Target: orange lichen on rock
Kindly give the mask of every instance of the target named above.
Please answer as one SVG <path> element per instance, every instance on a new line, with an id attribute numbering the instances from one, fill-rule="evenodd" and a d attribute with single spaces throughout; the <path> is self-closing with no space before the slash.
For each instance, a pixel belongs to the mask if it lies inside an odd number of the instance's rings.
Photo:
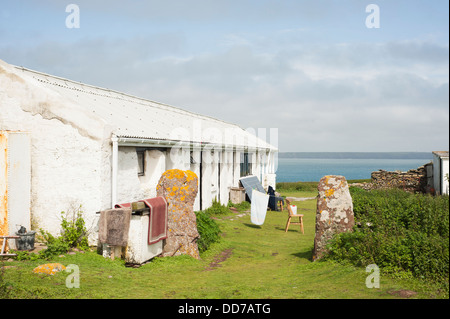
<path id="1" fill-rule="evenodd" d="M 184 171 L 177 169 L 170 169 L 172 170 L 167 170 L 167 171 L 163 173 L 162 177 L 164 177 L 168 179 L 171 179 L 178 178 L 178 179 L 183 177 L 184 173 Z"/>
<path id="2" fill-rule="evenodd" d="M 197 179 L 197 175 L 193 172 L 189 170 L 185 171 L 185 172 L 187 180 L 187 182 L 189 182 L 193 180 Z"/>
<path id="3" fill-rule="evenodd" d="M 36 273 L 43 273 L 51 275 L 54 275 L 56 272 L 61 271 L 66 269 L 67 268 L 63 265 L 58 263 L 50 263 L 48 264 L 44 264 L 37 267 L 33 269 L 33 272 Z"/>
<path id="4" fill-rule="evenodd" d="M 334 193 L 334 189 L 332 188 L 330 189 L 325 191 L 325 196 L 328 197 L 332 196 Z"/>

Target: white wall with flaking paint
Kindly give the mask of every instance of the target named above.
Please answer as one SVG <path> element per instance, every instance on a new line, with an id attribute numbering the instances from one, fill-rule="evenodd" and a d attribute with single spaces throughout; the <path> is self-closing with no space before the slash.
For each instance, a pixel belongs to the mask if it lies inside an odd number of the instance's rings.
<path id="1" fill-rule="evenodd" d="M 88 229 L 93 230 L 90 242 L 96 244 L 96 228 L 98 221 L 98 211 L 111 208 L 112 195 L 112 171 L 113 163 L 111 138 L 123 121 L 113 122 L 120 117 L 122 103 L 135 103 L 139 105 L 148 102 L 115 92 L 111 92 L 43 74 L 20 70 L 0 60 L 0 130 L 27 131 L 31 137 L 31 191 L 30 198 L 31 222 L 34 229 L 42 228 L 57 236 L 61 228 L 61 212 L 81 206 Z M 202 204 L 198 193 L 194 206 L 194 210 L 209 208 L 214 198 L 220 199 L 223 205 L 228 203 L 230 185 L 239 186 L 239 151 L 232 153 L 221 149 L 215 150 L 211 156 L 211 149 L 196 150 L 180 149 L 169 152 L 147 150 L 145 154 L 146 164 L 144 176 L 138 176 L 138 159 L 135 147 L 120 145 L 118 149 L 117 203 L 124 203 L 156 196 L 156 187 L 161 175 L 165 170 L 175 168 L 184 170 L 192 169 L 200 179 L 202 174 Z M 229 127 L 230 124 L 197 116 L 174 108 L 173 113 L 183 118 L 213 123 L 219 127 Z M 172 109 L 168 106 L 158 104 L 153 113 L 147 114 L 149 120 L 157 120 L 152 117 Z M 119 111 L 108 122 L 104 119 L 110 112 L 106 104 L 115 102 Z M 96 111 L 96 99 L 103 101 L 100 110 L 108 109 L 108 114 L 100 117 Z M 190 159 L 191 155 L 195 159 L 193 163 Z"/>
<path id="2" fill-rule="evenodd" d="M 2 129 L 9 129 L 29 131 L 31 135 L 31 172 L 32 170 L 30 199 L 31 221 L 35 228 L 40 227 L 56 235 L 60 229 L 62 211 L 68 212 L 72 207 L 82 206 L 82 210 L 86 213 L 86 225 L 95 225 L 95 216 L 91 213 L 106 207 L 109 200 L 110 186 L 109 173 L 101 168 L 110 167 L 108 155 L 102 147 L 102 142 L 88 137 L 81 136 L 76 129 L 55 119 L 47 120 L 38 115 L 33 115 L 19 110 L 12 105 L 9 112 L 15 111 L 16 119 L 21 119 L 20 124 L 2 122 Z"/>
<path id="3" fill-rule="evenodd" d="M 103 121 L 94 117 L 88 117 L 82 113 L 76 112 L 76 108 L 68 102 L 61 101 L 60 97 L 50 91 L 46 91 L 29 84 L 19 77 L 8 72 L 5 66 L 0 65 L 0 100 L 1 106 L 0 126 L 1 130 L 24 131 L 29 132 L 31 137 L 31 187 L 30 202 L 31 224 L 35 229 L 42 228 L 56 235 L 60 232 L 61 217 L 61 211 L 67 211 L 73 206 L 81 205 L 86 214 L 86 225 L 91 225 L 95 223 L 95 211 L 102 209 L 107 202 L 110 191 L 109 172 L 103 168 L 110 166 L 107 142 L 103 137 L 108 135 L 108 129 Z"/>

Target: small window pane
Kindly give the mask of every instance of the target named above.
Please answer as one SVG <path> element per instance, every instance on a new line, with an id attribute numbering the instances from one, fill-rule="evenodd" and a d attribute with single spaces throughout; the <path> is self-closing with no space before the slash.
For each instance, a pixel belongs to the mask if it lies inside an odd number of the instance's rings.
<path id="1" fill-rule="evenodd" d="M 137 152 L 138 162 L 138 176 L 142 176 L 145 175 L 144 166 L 145 168 L 144 162 L 145 164 L 145 155 L 144 157 L 145 152 L 143 151 L 139 151 Z"/>

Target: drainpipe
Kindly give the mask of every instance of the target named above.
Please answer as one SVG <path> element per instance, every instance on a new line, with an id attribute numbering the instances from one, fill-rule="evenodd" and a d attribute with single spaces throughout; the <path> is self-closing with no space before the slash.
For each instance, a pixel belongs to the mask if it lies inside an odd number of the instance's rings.
<path id="1" fill-rule="evenodd" d="M 114 134 L 111 139 L 112 143 L 112 175 L 111 182 L 112 180 L 111 191 L 111 208 L 114 208 L 117 202 L 117 185 L 118 163 L 118 139 Z"/>

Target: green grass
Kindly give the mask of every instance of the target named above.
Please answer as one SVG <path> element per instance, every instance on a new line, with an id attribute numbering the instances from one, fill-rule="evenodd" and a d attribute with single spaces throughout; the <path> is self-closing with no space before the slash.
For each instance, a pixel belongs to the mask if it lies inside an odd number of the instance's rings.
<path id="1" fill-rule="evenodd" d="M 331 261 L 311 262 L 314 236 L 316 200 L 294 202 L 304 215 L 305 235 L 301 234 L 298 226 L 292 225 L 286 234 L 284 229 L 288 213 L 268 211 L 265 223 L 260 227 L 251 223 L 249 214 L 239 218 L 232 214 L 225 215 L 217 220 L 222 232 L 221 241 L 212 245 L 210 249 L 201 255 L 201 261 L 187 256 L 156 258 L 139 268 L 130 268 L 125 266 L 123 261 L 106 259 L 94 252 L 56 257 L 50 261 L 43 260 L 3 262 L 4 267 L 0 275 L 0 298 L 67 298 L 76 299 L 127 298 L 136 299 L 147 298 L 182 299 L 186 298 L 227 299 L 249 299 L 272 298 L 276 299 L 327 298 L 372 298 L 381 299 L 400 298 L 388 292 L 403 289 L 419 292 L 413 298 L 433 298 L 440 297 L 433 287 L 427 286 L 417 280 L 393 279 L 385 276 L 381 276 L 381 288 L 371 290 L 364 285 L 367 274 L 364 269 L 349 265 L 344 265 Z M 65 284 L 68 273 L 60 272 L 53 276 L 32 273 L 33 268 L 47 262 L 59 262 L 66 266 L 75 263 L 80 269 L 80 288 L 67 288 Z M 222 252 L 231 250 L 231 254 L 216 267 L 210 266 Z M 307 197 L 304 192 L 290 192 L 290 196 L 299 197 Z"/>
<path id="2" fill-rule="evenodd" d="M 280 193 L 285 197 L 313 197 L 317 196 L 318 192 L 317 190 L 318 182 L 280 182 L 276 184 L 276 191 Z M 347 181 L 349 185 L 356 183 L 361 183 L 370 182 L 370 179 L 360 179 L 356 180 L 349 180 Z"/>

